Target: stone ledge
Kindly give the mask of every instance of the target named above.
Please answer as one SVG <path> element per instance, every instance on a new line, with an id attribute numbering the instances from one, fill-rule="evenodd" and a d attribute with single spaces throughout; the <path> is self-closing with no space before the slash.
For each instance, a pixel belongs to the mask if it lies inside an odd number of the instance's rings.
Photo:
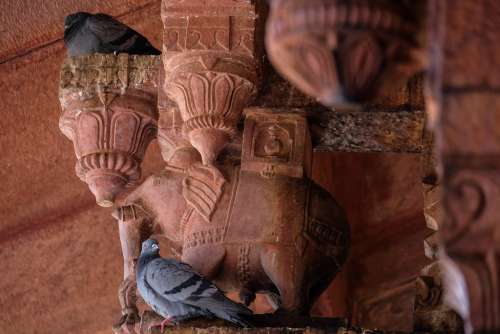
<path id="1" fill-rule="evenodd" d="M 165 328 L 163 334 L 269 334 L 411 334 L 406 332 L 373 330 L 350 326 L 345 318 L 320 318 L 296 317 L 277 315 L 263 314 L 253 316 L 250 322 L 256 326 L 252 328 L 237 328 L 221 320 L 197 319 L 185 322 L 177 326 Z M 132 325 L 127 329 L 125 324 L 120 328 L 114 328 L 115 334 L 162 334 L 159 327 L 154 327 L 148 330 L 149 325 L 161 322 L 162 318 L 152 311 L 145 311 L 142 317 L 142 321 L 134 326 Z M 415 334 L 426 334 L 426 332 L 412 333 Z"/>
<path id="2" fill-rule="evenodd" d="M 368 153 L 372 152 L 383 153 L 422 153 L 430 150 L 434 142 L 430 141 L 424 142 L 425 116 L 425 111 L 388 111 L 368 110 L 364 111 L 352 110 L 335 111 L 324 108 L 319 109 L 305 108 L 247 108 L 245 112 L 258 109 L 264 109 L 270 112 L 277 112 L 298 113 L 307 115 L 313 142 L 313 146 L 316 151 L 363 152 Z"/>
<path id="3" fill-rule="evenodd" d="M 337 112 L 323 113 L 312 118 L 311 128 L 315 149 L 322 151 L 376 152 L 401 153 L 422 153 L 425 149 L 423 141 L 425 122 L 424 112 L 420 111 L 409 112 L 405 111 L 401 112 L 354 112 Z"/>

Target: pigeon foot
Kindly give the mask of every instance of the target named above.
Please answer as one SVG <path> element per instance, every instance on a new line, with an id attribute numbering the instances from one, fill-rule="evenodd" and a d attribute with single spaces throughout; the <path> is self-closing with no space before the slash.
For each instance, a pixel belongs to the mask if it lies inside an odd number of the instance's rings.
<path id="1" fill-rule="evenodd" d="M 155 327 L 160 327 L 160 333 L 164 333 L 165 326 L 174 326 L 175 324 L 172 320 L 171 318 L 165 318 L 161 323 L 157 324 L 150 325 L 148 328 L 148 332 L 151 332 L 151 329 Z"/>

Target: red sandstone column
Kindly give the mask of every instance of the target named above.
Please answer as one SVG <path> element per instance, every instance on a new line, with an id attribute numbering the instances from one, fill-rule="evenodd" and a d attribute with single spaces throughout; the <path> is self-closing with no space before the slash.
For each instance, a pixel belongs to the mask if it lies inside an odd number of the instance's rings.
<path id="1" fill-rule="evenodd" d="M 440 232 L 445 277 L 448 291 L 445 299 L 448 304 L 460 313 L 466 322 L 466 328 L 479 332 L 500 332 L 500 225 L 499 221 L 500 191 L 500 64 L 497 47 L 500 36 L 500 2 L 493 0 L 432 0 L 429 9 L 430 32 L 429 45 L 431 65 L 429 79 L 427 104 L 431 127 L 435 130 L 438 139 L 443 173 L 443 199 L 444 219 Z"/>

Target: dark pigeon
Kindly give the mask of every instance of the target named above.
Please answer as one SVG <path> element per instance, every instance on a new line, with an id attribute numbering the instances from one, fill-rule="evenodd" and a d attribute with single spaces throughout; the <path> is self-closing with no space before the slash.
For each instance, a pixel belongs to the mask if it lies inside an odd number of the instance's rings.
<path id="1" fill-rule="evenodd" d="M 235 303 L 229 299 L 212 283 L 195 272 L 190 265 L 171 259 L 160 258 L 158 242 L 152 238 L 143 242 L 141 254 L 138 260 L 136 272 L 138 290 L 145 302 L 166 319 L 162 324 L 169 322 L 177 323 L 184 320 L 199 317 L 220 318 L 242 327 L 250 327 L 249 323 L 245 320 L 245 316 L 249 316 L 253 312 L 241 304 Z"/>
<path id="2" fill-rule="evenodd" d="M 160 51 L 153 47 L 146 38 L 134 30 L 111 17 L 105 14 L 92 14 L 84 12 L 78 12 L 65 17 L 64 41 L 70 56 L 79 56 L 97 53 L 125 53 L 139 55 L 159 55 Z"/>

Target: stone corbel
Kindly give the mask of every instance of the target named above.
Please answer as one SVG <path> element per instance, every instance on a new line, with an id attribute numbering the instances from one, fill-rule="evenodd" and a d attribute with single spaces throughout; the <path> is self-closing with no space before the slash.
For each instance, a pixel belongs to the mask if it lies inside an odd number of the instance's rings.
<path id="1" fill-rule="evenodd" d="M 88 56 L 67 58 L 62 66 L 60 84 L 60 98 L 62 113 L 59 124 L 61 130 L 73 143 L 77 158 L 76 173 L 89 187 L 99 205 L 105 207 L 112 206 L 116 196 L 128 186 L 132 185 L 140 179 L 140 165 L 149 142 L 156 137 L 158 112 L 156 107 L 157 95 L 157 78 L 159 58 L 152 56 L 130 56 L 126 54 L 114 55 L 95 54 Z"/>
<path id="2" fill-rule="evenodd" d="M 162 7 L 162 16 L 164 27 L 163 61 L 165 72 L 164 88 L 167 94 L 179 107 L 183 123 L 182 131 L 193 147 L 199 151 L 204 165 L 213 165 L 219 153 L 237 131 L 236 126 L 241 117 L 243 109 L 255 94 L 258 83 L 258 57 L 254 44 L 254 37 L 257 18 L 254 4 L 250 1 L 194 1 L 184 2 L 164 0 Z"/>
<path id="3" fill-rule="evenodd" d="M 325 105 L 332 106 L 347 102 L 364 102 L 393 91 L 406 83 L 409 77 L 422 69 L 421 51 L 416 40 L 417 22 L 412 19 L 419 10 L 416 3 L 409 8 L 406 2 L 386 0 L 365 0 L 359 1 L 337 0 L 272 0 L 266 33 L 266 45 L 270 60 L 280 73 L 305 93 L 316 98 Z"/>

